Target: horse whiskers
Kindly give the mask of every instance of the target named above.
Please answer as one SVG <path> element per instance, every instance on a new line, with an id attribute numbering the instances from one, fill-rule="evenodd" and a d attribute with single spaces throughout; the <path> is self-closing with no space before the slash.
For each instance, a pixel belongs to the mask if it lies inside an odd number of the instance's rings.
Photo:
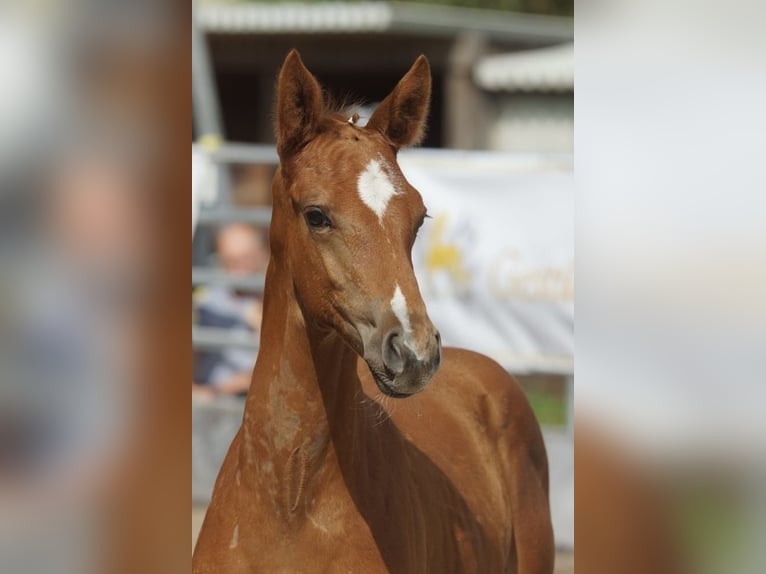
<path id="1" fill-rule="evenodd" d="M 365 411 L 365 413 L 373 422 L 374 427 L 379 426 L 389 419 L 397 409 L 403 409 L 408 413 L 419 410 L 417 404 L 421 397 L 411 397 L 406 400 L 395 400 L 378 389 L 373 397 L 368 396 L 363 390 L 357 389 L 352 400 L 353 408 L 358 411 Z M 403 407 L 399 405 L 403 403 Z"/>
<path id="2" fill-rule="evenodd" d="M 352 403 L 354 406 L 355 410 L 363 410 L 370 401 L 368 397 L 359 389 L 355 393 Z"/>
<path id="3" fill-rule="evenodd" d="M 393 403 L 390 397 L 380 392 L 378 392 L 375 398 L 378 406 L 378 421 L 372 425 L 376 427 L 386 422 L 390 419 L 394 409 Z"/>
<path id="4" fill-rule="evenodd" d="M 363 411 L 373 421 L 373 426 L 377 426 L 384 420 L 388 418 L 388 414 L 381 404 L 381 399 L 385 399 L 385 395 L 379 393 L 373 398 L 369 397 L 361 390 L 357 390 L 352 401 L 355 409 Z"/>
<path id="5" fill-rule="evenodd" d="M 373 426 L 378 426 L 385 418 L 387 414 L 385 410 L 382 406 L 379 400 L 379 396 L 377 394 L 374 399 L 371 399 L 372 407 L 372 416 Z"/>

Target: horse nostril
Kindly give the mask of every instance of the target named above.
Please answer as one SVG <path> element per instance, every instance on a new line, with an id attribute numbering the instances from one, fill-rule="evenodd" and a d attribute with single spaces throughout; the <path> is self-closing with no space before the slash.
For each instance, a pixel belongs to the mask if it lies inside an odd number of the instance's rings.
<path id="1" fill-rule="evenodd" d="M 403 337 L 401 330 L 394 328 L 384 338 L 383 342 L 382 355 L 384 366 L 390 375 L 396 377 L 408 370 L 413 369 L 417 372 L 433 371 L 438 368 L 441 362 L 441 338 L 438 332 L 434 333 L 432 341 L 436 346 L 430 347 L 423 358 L 417 355 Z"/>
<path id="2" fill-rule="evenodd" d="M 396 330 L 392 330 L 384 339 L 383 350 L 383 360 L 386 367 L 395 375 L 402 373 L 405 367 L 405 351 L 400 333 Z"/>

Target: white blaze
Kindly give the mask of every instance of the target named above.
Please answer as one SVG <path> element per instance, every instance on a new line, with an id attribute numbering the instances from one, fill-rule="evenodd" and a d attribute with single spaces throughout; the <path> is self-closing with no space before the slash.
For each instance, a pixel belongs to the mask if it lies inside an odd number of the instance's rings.
<path id="1" fill-rule="evenodd" d="M 376 213 L 381 223 L 389 201 L 393 195 L 398 193 L 394 185 L 386 172 L 383 168 L 381 161 L 375 160 L 371 160 L 358 178 L 358 192 L 363 202 Z"/>
<path id="2" fill-rule="evenodd" d="M 411 328 L 409 320 L 409 317 L 406 300 L 398 284 L 396 284 L 395 291 L 392 299 L 391 300 L 391 307 L 393 312 L 399 321 L 406 336 L 411 333 Z"/>
<path id="3" fill-rule="evenodd" d="M 233 533 L 231 541 L 229 547 L 229 549 L 233 549 L 237 547 L 238 543 L 239 529 L 238 524 L 236 524 Z"/>

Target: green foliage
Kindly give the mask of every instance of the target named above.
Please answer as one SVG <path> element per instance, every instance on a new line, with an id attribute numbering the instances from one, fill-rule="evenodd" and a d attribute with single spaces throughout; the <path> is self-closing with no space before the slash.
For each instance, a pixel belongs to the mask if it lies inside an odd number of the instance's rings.
<path id="1" fill-rule="evenodd" d="M 532 408 L 540 424 L 544 426 L 562 426 L 566 424 L 567 413 L 566 410 L 567 406 L 563 397 L 555 395 L 538 390 L 527 390 L 526 394 Z"/>
<path id="2" fill-rule="evenodd" d="M 730 484 L 725 484 L 725 479 L 720 482 L 705 483 L 705 478 L 692 478 L 684 481 L 676 487 L 675 495 L 671 500 L 671 509 L 675 514 L 672 523 L 681 543 L 698 571 L 707 572 L 723 572 L 732 571 L 732 565 L 737 563 L 742 556 L 747 556 L 748 530 L 748 502 L 746 496 L 735 481 Z"/>

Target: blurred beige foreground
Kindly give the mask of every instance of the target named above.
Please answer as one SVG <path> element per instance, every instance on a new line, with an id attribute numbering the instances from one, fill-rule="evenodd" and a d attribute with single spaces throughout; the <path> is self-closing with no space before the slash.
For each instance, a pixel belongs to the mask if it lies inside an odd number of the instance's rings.
<path id="1" fill-rule="evenodd" d="M 166 483 L 178 480 L 179 467 L 177 435 L 187 433 L 167 399 L 174 381 L 153 358 L 171 359 L 174 339 L 161 331 L 174 304 L 163 299 L 155 267 L 173 241 L 159 241 L 157 220 L 178 187 L 169 171 L 167 148 L 180 131 L 178 114 L 187 126 L 189 113 L 180 106 L 166 84 L 178 82 L 179 62 L 171 57 L 177 36 L 174 16 L 167 2 L 107 2 L 88 0 L 3 2 L 0 8 L 0 311 L 0 571 L 5 574 L 174 571 L 180 564 L 173 559 L 173 492 Z"/>
<path id="2" fill-rule="evenodd" d="M 602 5 L 580 3 L 575 21 L 577 97 L 575 101 L 576 133 L 576 288 L 577 330 L 576 371 L 576 522 L 578 561 L 585 572 L 644 572 L 761 573 L 766 571 L 766 438 L 764 367 L 766 335 L 766 205 L 763 151 L 766 147 L 766 70 L 763 2 L 672 2 L 619 0 Z"/>

